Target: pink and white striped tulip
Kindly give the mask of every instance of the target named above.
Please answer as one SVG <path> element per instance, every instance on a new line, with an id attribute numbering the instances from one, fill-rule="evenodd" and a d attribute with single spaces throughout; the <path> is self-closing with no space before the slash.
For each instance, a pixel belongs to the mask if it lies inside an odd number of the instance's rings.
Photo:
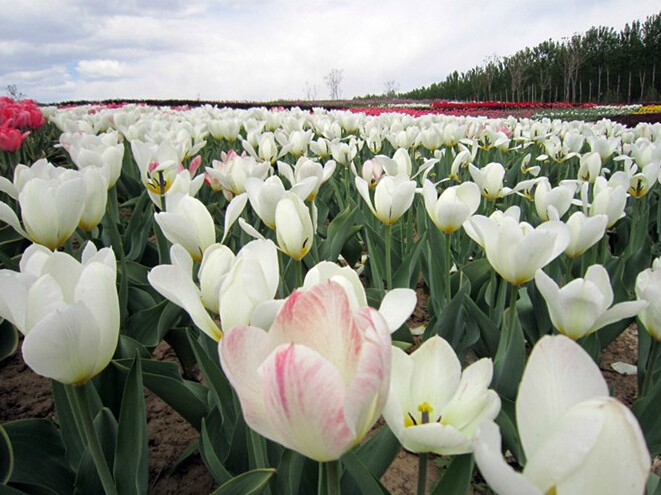
<path id="1" fill-rule="evenodd" d="M 367 307 L 352 311 L 346 291 L 334 281 L 325 281 L 308 291 L 296 290 L 289 296 L 268 331 L 252 326 L 237 326 L 228 330 L 219 345 L 220 360 L 224 371 L 238 395 L 246 422 L 256 432 L 321 463 L 337 459 L 354 446 L 370 430 L 384 407 L 389 388 L 391 360 L 391 338 L 386 322 L 375 309 Z"/>

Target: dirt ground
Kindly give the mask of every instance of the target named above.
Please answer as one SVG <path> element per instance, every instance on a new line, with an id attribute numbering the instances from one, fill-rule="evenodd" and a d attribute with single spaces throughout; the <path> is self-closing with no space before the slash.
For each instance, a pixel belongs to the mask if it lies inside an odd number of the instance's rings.
<path id="1" fill-rule="evenodd" d="M 194 429 L 165 403 L 147 389 L 146 397 L 149 437 L 149 493 L 153 495 L 204 495 L 210 493 L 217 485 L 197 454 L 174 473 L 169 472 L 175 462 L 197 434 Z M 20 351 L 0 365 L 0 423 L 16 419 L 31 418 L 53 418 L 54 411 L 49 380 L 34 374 L 24 363 Z M 635 363 L 637 336 L 636 330 L 632 327 L 617 338 L 604 352 L 601 368 L 616 397 L 629 405 L 636 399 L 636 378 L 632 375 L 621 375 L 610 368 L 613 362 Z M 393 495 L 414 493 L 417 476 L 417 456 L 402 450 L 381 480 Z M 429 464 L 428 483 L 429 488 L 440 477 L 439 461 L 432 459 Z M 171 352 L 165 343 L 157 349 L 155 356 L 162 359 L 171 359 Z"/>

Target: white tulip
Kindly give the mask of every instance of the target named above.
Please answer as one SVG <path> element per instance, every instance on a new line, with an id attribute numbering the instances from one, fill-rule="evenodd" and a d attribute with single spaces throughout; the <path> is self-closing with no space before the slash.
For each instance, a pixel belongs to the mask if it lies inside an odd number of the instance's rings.
<path id="1" fill-rule="evenodd" d="M 625 318 L 630 318 L 646 307 L 647 303 L 643 301 L 631 301 L 623 302 L 613 305 L 613 293 L 608 273 L 602 265 L 595 264 L 588 268 L 584 277 L 573 280 L 561 288 L 547 275 L 540 268 L 535 275 L 536 285 L 546 302 L 551 320 L 559 332 L 575 340 L 588 335 L 605 326 Z"/>
<path id="2" fill-rule="evenodd" d="M 608 396 L 608 387 L 598 367 L 579 345 L 564 336 L 546 336 L 540 339 L 531 353 L 522 378 L 516 404 L 516 422 L 527 461 L 522 473 L 514 471 L 501 454 L 499 426 L 492 422 L 485 422 L 474 435 L 474 458 L 482 475 L 493 490 L 499 495 L 574 495 L 597 494 L 602 495 L 643 494 L 651 463 L 644 437 L 635 417 L 627 407 Z"/>

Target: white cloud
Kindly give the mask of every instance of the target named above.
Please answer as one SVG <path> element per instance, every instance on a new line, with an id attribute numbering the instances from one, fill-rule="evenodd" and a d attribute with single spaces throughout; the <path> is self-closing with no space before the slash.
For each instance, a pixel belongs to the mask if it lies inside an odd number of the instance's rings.
<path id="1" fill-rule="evenodd" d="M 116 78 L 121 77 L 127 73 L 122 63 L 117 60 L 103 59 L 95 59 L 93 60 L 83 60 L 79 61 L 76 67 L 78 74 L 85 78 L 99 79 L 102 78 Z"/>
<path id="2" fill-rule="evenodd" d="M 403 91 L 442 80 L 453 70 L 466 71 L 494 53 L 503 57 L 552 37 L 557 40 L 596 25 L 612 26 L 618 31 L 625 23 L 659 12 L 658 0 L 625 1 L 621 0 L 501 0 L 496 2 L 432 0 L 372 0 L 327 2 L 319 0 L 167 0 L 128 0 L 116 8 L 104 0 L 32 0 L 28 2 L 0 0 L 0 9 L 9 29 L 0 31 L 0 83 L 17 84 L 26 95 L 45 101 L 118 98 L 197 98 L 223 100 L 260 100 L 303 97 L 305 81 L 318 86 L 317 97 L 325 97 L 329 94 L 322 78 L 334 67 L 345 71 L 342 92 L 345 97 L 382 92 L 384 81 L 395 80 Z M 49 73 L 54 79 L 27 76 Z"/>

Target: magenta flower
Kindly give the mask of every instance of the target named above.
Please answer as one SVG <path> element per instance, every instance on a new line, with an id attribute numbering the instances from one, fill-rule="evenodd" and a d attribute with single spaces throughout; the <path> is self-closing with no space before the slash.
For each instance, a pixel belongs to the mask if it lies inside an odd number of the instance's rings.
<path id="1" fill-rule="evenodd" d="M 228 330 L 219 345 L 221 364 L 230 382 L 237 392 L 247 425 L 260 434 L 317 461 L 336 460 L 355 445 L 369 430 L 380 415 L 386 401 L 390 382 L 391 348 L 390 332 L 382 316 L 374 308 L 364 307 L 352 312 L 346 292 L 337 282 L 327 281 L 318 284 L 308 291 L 296 291 L 289 296 L 268 332 L 256 327 L 238 326 Z"/>

